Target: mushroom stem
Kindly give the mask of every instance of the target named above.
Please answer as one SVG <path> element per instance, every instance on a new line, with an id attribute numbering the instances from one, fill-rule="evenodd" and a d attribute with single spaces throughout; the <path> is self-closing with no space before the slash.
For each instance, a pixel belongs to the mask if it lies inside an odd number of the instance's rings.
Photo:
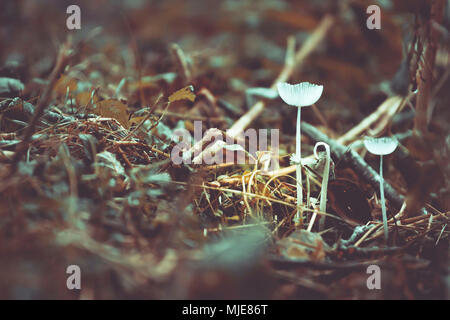
<path id="1" fill-rule="evenodd" d="M 384 192 L 384 188 L 383 169 L 383 155 L 380 155 L 380 170 L 379 174 L 380 178 L 380 194 L 381 200 L 382 214 L 384 233 L 385 240 L 387 243 L 388 237 L 388 231 L 387 218 L 385 201 Z"/>
<path id="2" fill-rule="evenodd" d="M 296 168 L 297 192 L 297 212 L 294 221 L 297 224 L 301 224 L 303 221 L 303 211 L 300 207 L 303 205 L 302 184 L 302 180 L 301 157 L 301 126 L 300 128 L 301 122 L 301 107 L 298 107 L 297 114 L 296 138 L 296 153 L 298 162 Z"/>

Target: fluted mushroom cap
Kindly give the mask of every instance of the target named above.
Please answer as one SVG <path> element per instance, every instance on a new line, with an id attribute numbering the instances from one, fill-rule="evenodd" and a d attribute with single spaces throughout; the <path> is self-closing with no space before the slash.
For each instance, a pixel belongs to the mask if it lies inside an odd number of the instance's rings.
<path id="1" fill-rule="evenodd" d="M 298 107 L 302 107 L 309 106 L 313 104 L 318 101 L 322 94 L 323 90 L 323 86 L 314 84 L 308 82 L 304 82 L 297 84 L 293 85 L 285 82 L 281 82 L 277 84 L 278 92 L 283 101 L 289 105 Z"/>
<path id="2" fill-rule="evenodd" d="M 389 137 L 374 138 L 372 137 L 365 137 L 364 142 L 364 144 L 366 148 L 370 153 L 378 155 L 387 155 L 393 152 L 394 152 L 398 145 L 398 141 L 396 139 Z"/>

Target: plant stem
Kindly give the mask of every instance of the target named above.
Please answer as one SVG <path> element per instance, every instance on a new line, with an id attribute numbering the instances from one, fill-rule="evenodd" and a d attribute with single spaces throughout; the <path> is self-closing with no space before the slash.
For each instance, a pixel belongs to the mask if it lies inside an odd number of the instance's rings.
<path id="1" fill-rule="evenodd" d="M 296 167 L 297 192 L 297 213 L 294 221 L 297 224 L 303 224 L 303 212 L 300 206 L 304 205 L 303 204 L 302 191 L 302 180 L 301 157 L 301 126 L 300 128 L 301 122 L 301 107 L 298 107 L 297 115 L 296 138 L 296 153 L 297 157 L 296 157 L 299 162 Z"/>
<path id="2" fill-rule="evenodd" d="M 385 240 L 387 243 L 388 239 L 388 231 L 387 218 L 384 193 L 384 188 L 383 169 L 383 155 L 380 155 L 380 174 L 379 172 L 380 178 L 380 192 L 382 211 L 383 224 Z"/>

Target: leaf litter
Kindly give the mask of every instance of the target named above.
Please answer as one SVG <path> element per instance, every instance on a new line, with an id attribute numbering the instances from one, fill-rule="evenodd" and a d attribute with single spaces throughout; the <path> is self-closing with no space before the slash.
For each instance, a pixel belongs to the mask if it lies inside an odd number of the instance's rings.
<path id="1" fill-rule="evenodd" d="M 414 14 L 397 4 L 383 11 L 383 29 L 371 32 L 361 25 L 368 2 L 344 2 L 338 11 L 331 0 L 320 5 L 312 1 L 222 1 L 212 13 L 209 1 L 170 1 L 140 4 L 140 8 L 117 3 L 101 12 L 95 2 L 81 1 L 82 10 L 99 16 L 91 22 L 88 14 L 81 32 L 68 32 L 54 22 L 46 22 L 61 45 L 58 52 L 42 27 L 28 32 L 18 22 L 33 16 L 31 24 L 66 10 L 61 5 L 28 7 L 10 1 L 5 33 L 0 36 L 5 49 L 0 55 L 0 269 L 0 297 L 16 299 L 64 298 L 101 299 L 151 298 L 206 299 L 387 299 L 448 298 L 448 274 L 449 168 L 448 107 L 448 47 L 437 46 L 435 61 L 428 60 L 431 54 L 407 48 L 431 46 L 437 38 L 424 19 L 404 36 L 397 21 L 414 26 Z M 203 132 L 213 127 L 224 134 L 229 128 L 233 144 L 219 147 L 234 154 L 234 161 L 217 164 L 174 164 L 171 160 L 176 128 L 194 132 L 194 121 L 201 121 Z M 320 82 L 324 87 L 323 96 L 317 104 L 305 109 L 302 122 L 303 224 L 295 225 L 294 218 L 297 211 L 295 164 L 291 165 L 288 157 L 295 152 L 295 108 L 286 108 L 276 94 L 277 83 Z M 400 145 L 395 152 L 385 157 L 384 170 L 390 241 L 384 242 L 379 192 L 378 158 L 364 150 L 364 136 L 393 136 Z M 247 127 L 261 129 L 280 128 L 279 167 L 267 172 L 269 153 L 250 154 L 238 137 Z M 331 151 L 326 210 L 319 210 L 324 167 L 314 157 L 316 142 L 328 145 Z M 84 289 L 75 293 L 67 290 L 65 268 L 74 264 L 81 266 Z M 382 290 L 367 290 L 367 266 L 375 264 L 383 270 Z M 435 82 L 427 88 L 421 77 L 430 62 L 434 66 Z M 242 166 L 235 161 L 239 152 L 256 161 Z M 431 92 L 429 107 L 424 113 L 422 92 Z M 448 28 L 447 16 L 440 27 Z M 318 224 L 325 217 L 323 229 Z"/>

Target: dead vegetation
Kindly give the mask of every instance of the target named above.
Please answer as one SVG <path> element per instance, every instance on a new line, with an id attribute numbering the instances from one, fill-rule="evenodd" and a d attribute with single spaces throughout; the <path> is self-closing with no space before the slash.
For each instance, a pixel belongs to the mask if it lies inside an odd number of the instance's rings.
<path id="1" fill-rule="evenodd" d="M 313 1 L 226 1 L 211 5 L 209 1 L 175 1 L 153 2 L 134 8 L 116 4 L 99 9 L 97 2 L 82 1 L 83 23 L 82 31 L 66 31 L 64 3 L 45 8 L 34 1 L 8 1 L 4 3 L 0 81 L 0 297 L 12 299 L 60 298 L 103 299 L 231 298 L 246 299 L 443 299 L 448 298 L 448 245 L 450 152 L 448 78 L 448 1 L 434 0 L 432 6 L 406 6 L 400 1 L 387 1 L 393 5 L 383 10 L 382 30 L 368 30 L 365 25 L 367 1 L 324 1 L 321 6 Z M 217 164 L 175 164 L 170 158 L 176 144 L 172 138 L 177 127 L 193 133 L 195 121 L 201 121 L 203 132 L 214 127 L 237 143 L 246 128 L 280 129 L 279 167 L 271 171 L 265 170 L 267 159 L 259 152 L 255 163 L 240 165 L 234 161 Z M 297 225 L 293 220 L 297 211 L 296 166 L 289 163 L 289 156 L 295 152 L 295 111 L 269 92 L 253 88 L 276 88 L 278 82 L 295 82 L 308 81 L 324 84 L 324 97 L 302 114 L 303 220 Z M 384 242 L 379 195 L 378 159 L 365 151 L 362 138 L 366 136 L 393 136 L 401 143 L 394 153 L 385 157 L 384 172 L 390 241 Z M 312 154 L 316 142 L 329 144 L 332 159 L 326 211 L 319 210 L 324 161 Z M 78 264 L 82 271 L 82 291 L 69 291 L 66 287 L 66 266 Z M 382 268 L 382 290 L 367 290 L 367 267 L 374 264 Z M 322 230 L 319 226 L 320 217 L 326 217 Z"/>

